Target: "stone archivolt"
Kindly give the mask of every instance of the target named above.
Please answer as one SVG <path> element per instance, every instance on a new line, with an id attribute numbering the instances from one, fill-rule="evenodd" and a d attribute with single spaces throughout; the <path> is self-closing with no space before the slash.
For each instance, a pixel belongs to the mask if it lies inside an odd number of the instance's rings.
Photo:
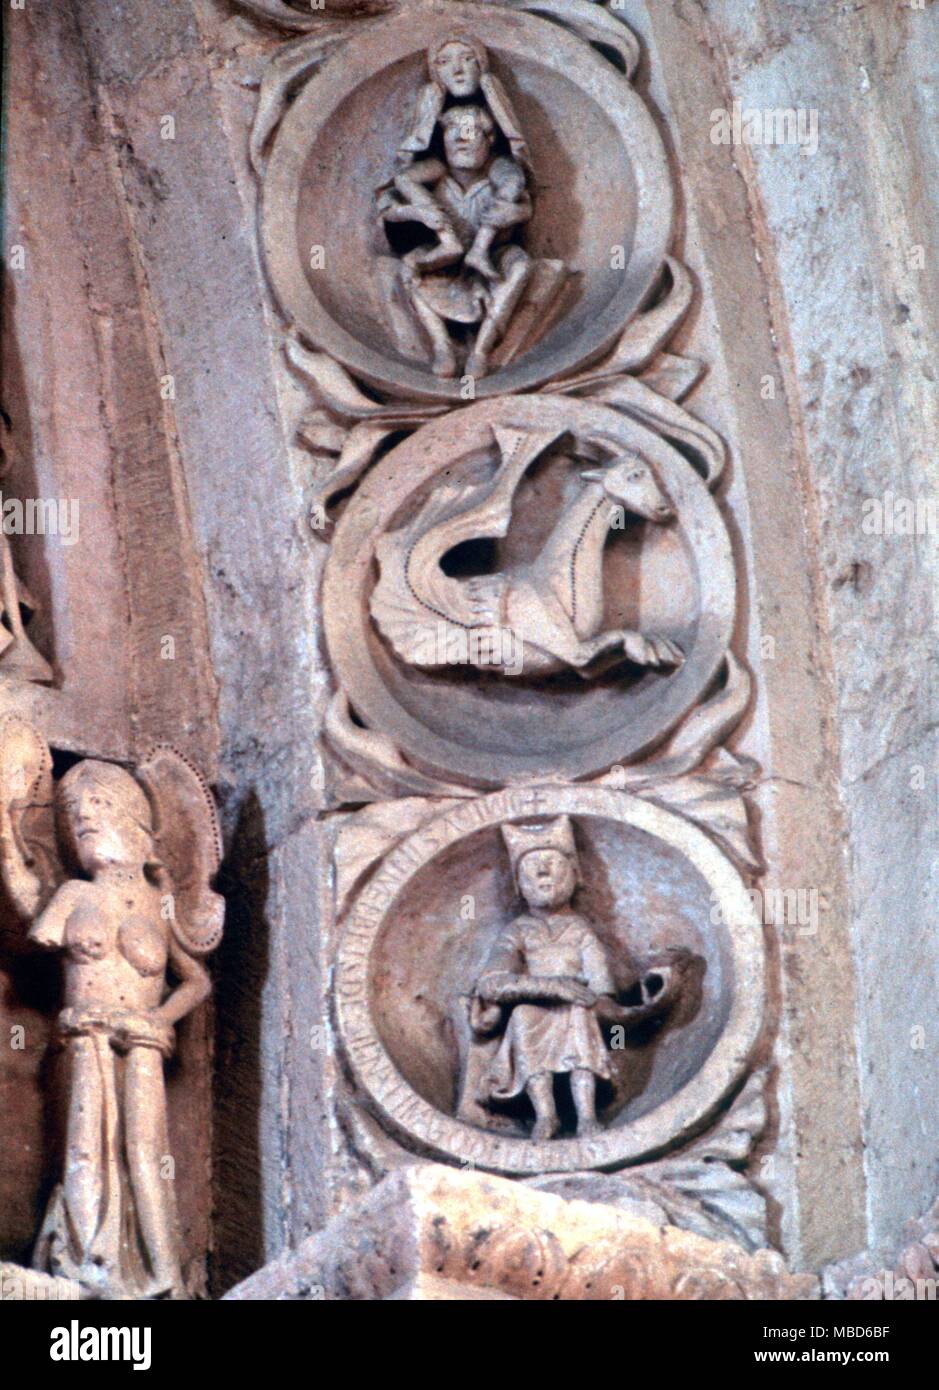
<path id="1" fill-rule="evenodd" d="M 287 361 L 312 398 L 296 437 L 316 463 L 311 519 L 328 548 L 321 610 L 335 690 L 323 733 L 328 807 L 360 807 L 335 818 L 338 941 L 334 1005 L 349 1089 L 340 1100 L 351 1142 L 375 1172 L 390 1172 L 416 1152 L 542 1180 L 601 1169 L 624 1202 L 755 1249 L 762 1241 L 762 1201 L 743 1171 L 766 1120 L 754 1060 L 763 1027 L 763 937 L 746 889 L 759 864 L 744 796 L 755 769 L 724 746 L 749 704 L 750 678 L 730 648 L 737 618 L 735 560 L 717 492 L 725 462 L 724 442 L 684 405 L 703 368 L 667 347 L 692 305 L 692 278 L 671 252 L 673 189 L 662 141 L 631 81 L 640 52 L 631 31 L 602 6 L 514 1 L 460 5 L 404 0 L 347 15 L 336 5 L 319 25 L 267 2 L 242 7 L 304 34 L 275 52 L 262 79 L 250 150 L 261 192 L 260 243 L 284 326 Z M 734 1141 L 722 1141 L 713 1120 L 723 1107 Z"/>
<path id="2" fill-rule="evenodd" d="M 746 1168 L 763 1131 L 764 943 L 747 884 L 760 865 L 744 795 L 755 769 L 724 746 L 749 706 L 751 680 L 731 646 L 737 618 L 734 556 L 717 491 L 726 459 L 723 441 L 685 406 L 703 368 L 668 349 L 693 302 L 692 278 L 671 252 L 674 193 L 662 138 L 632 83 L 639 43 L 617 16 L 584 0 L 495 0 L 452 7 L 435 0 L 329 3 L 316 15 L 281 0 L 235 0 L 242 10 L 295 35 L 276 50 L 261 83 L 249 152 L 261 191 L 259 236 L 291 368 L 310 394 L 297 438 L 315 460 L 313 515 L 328 546 L 321 614 L 335 687 L 322 741 L 335 850 L 338 935 L 332 1004 L 345 1070 L 338 1106 L 351 1150 L 380 1182 L 361 1210 L 234 1296 L 308 1297 L 447 1296 L 436 1284 L 509 1297 L 813 1297 L 818 1289 L 765 1250 L 764 1204 Z M 221 904 L 209 886 L 220 857 L 214 807 L 199 776 L 172 750 L 156 750 L 134 772 L 88 759 L 52 786 L 50 750 L 30 724 L 8 719 L 0 731 L 0 871 L 32 941 L 62 953 L 66 1001 L 58 1025 L 71 1068 L 65 1163 L 36 1247 L 36 1266 L 90 1296 L 183 1297 L 172 1185 L 157 1170 L 167 1154 L 163 1069 L 177 1022 L 209 993 L 201 959 L 221 937 Z M 366 1274 L 343 1263 L 342 1234 L 361 1227 L 379 1252 Z M 6 550 L 3 602 L 18 650 L 26 647 Z M 419 1251 L 406 1290 L 389 1244 Z M 440 1159 L 514 1176 L 516 1183 L 441 1168 Z M 380 1232 L 384 1202 L 410 1213 Z"/>

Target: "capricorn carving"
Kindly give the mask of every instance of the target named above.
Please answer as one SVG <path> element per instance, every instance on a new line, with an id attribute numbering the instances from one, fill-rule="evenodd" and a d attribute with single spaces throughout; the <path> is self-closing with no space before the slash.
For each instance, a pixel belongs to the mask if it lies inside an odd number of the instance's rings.
<path id="1" fill-rule="evenodd" d="M 643 667 L 677 666 L 684 654 L 669 638 L 626 629 L 602 630 L 604 606 L 603 552 L 611 527 L 626 513 L 663 526 L 673 518 L 673 507 L 647 462 L 637 453 L 620 454 L 604 466 L 580 470 L 578 492 L 562 514 L 534 560 L 505 572 L 459 579 L 446 575 L 441 563 L 448 552 L 467 540 L 507 536 L 515 493 L 527 469 L 558 437 L 556 433 L 494 430 L 502 462 L 491 482 L 456 483 L 438 487 L 410 523 L 382 538 L 376 548 L 381 573 L 370 603 L 373 619 L 398 656 L 410 665 L 433 667 L 460 662 L 516 676 L 543 677 L 571 668 L 588 681 L 613 661 L 627 659 Z M 521 646 L 521 660 L 509 659 L 507 633 Z M 460 635 L 473 640 L 451 641 Z"/>

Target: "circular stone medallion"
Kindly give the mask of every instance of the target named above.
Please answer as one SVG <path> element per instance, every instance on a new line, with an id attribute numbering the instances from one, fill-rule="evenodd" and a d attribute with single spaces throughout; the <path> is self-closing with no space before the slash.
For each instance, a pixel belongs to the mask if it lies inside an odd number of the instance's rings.
<path id="1" fill-rule="evenodd" d="M 689 1138 L 703 1126 L 744 1075 L 761 1026 L 764 982 L 763 933 L 744 883 L 730 862 L 703 833 L 684 819 L 629 794 L 604 788 L 552 786 L 511 789 L 457 805 L 419 828 L 392 851 L 357 897 L 345 921 L 338 951 L 335 995 L 340 1037 L 356 1077 L 385 1121 L 425 1150 L 514 1175 L 611 1167 L 646 1160 Z M 522 910 L 506 872 L 500 829 L 506 822 L 561 816 L 573 819 L 583 882 L 572 903 L 603 934 L 610 968 L 622 979 L 629 956 L 648 958 L 666 942 L 689 946 L 704 967 L 698 1003 L 648 1049 L 626 1050 L 615 1062 L 633 1082 L 619 1106 L 605 1111 L 600 1135 L 537 1142 L 459 1120 L 454 1049 L 447 1050 L 448 1021 L 473 984 L 495 934 Z M 478 910 L 471 919 L 460 908 L 467 892 Z"/>
<path id="2" fill-rule="evenodd" d="M 367 726 L 390 737 L 412 763 L 448 780 L 456 775 L 479 787 L 561 776 L 573 781 L 634 759 L 653 748 L 699 701 L 718 672 L 732 635 L 735 612 L 735 579 L 729 535 L 711 493 L 689 463 L 656 433 L 602 405 L 555 396 L 484 401 L 426 425 L 393 450 L 365 477 L 338 524 L 324 575 L 323 612 L 329 656 L 340 687 Z M 602 560 L 606 625 L 665 635 L 685 654 L 678 669 L 625 675 L 618 670 L 588 681 L 570 672 L 539 682 L 457 665 L 428 670 L 401 660 L 380 633 L 369 609 L 378 576 L 375 548 L 382 538 L 410 520 L 433 492 L 458 480 L 462 468 L 492 467 L 499 459 L 494 429 L 556 431 L 574 442 L 602 438 L 605 449 L 638 451 L 649 462 L 676 515 L 668 525 L 645 524 L 610 534 Z M 520 569 L 549 543 L 548 530 L 565 515 L 563 484 L 577 471 L 561 460 L 538 462 L 516 493 L 510 531 L 496 565 Z"/>
<path id="3" fill-rule="evenodd" d="M 673 197 L 665 150 L 651 116 L 629 82 L 587 44 L 541 18 L 490 8 L 448 4 L 391 17 L 334 50 L 296 96 L 275 137 L 263 183 L 261 232 L 265 258 L 282 310 L 311 343 L 381 390 L 413 399 L 461 400 L 461 382 L 434 377 L 423 349 L 405 349 L 395 323 L 403 310 L 387 279 L 397 266 L 376 212 L 376 194 L 395 176 L 397 151 L 413 120 L 416 99 L 427 78 L 427 49 L 457 31 L 468 31 L 485 46 L 492 67 L 516 113 L 531 155 L 534 212 L 522 240 L 533 260 L 562 261 L 568 274 L 563 298 L 549 327 L 510 361 L 477 381 L 477 397 L 530 390 L 604 353 L 645 301 L 662 267 L 672 231 Z"/>

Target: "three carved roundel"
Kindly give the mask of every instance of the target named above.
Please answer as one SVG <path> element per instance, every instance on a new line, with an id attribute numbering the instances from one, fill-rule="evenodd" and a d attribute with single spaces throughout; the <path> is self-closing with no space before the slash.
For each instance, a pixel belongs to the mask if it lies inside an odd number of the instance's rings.
<path id="1" fill-rule="evenodd" d="M 251 152 L 262 178 L 261 228 L 266 267 L 292 333 L 287 354 L 316 399 L 301 432 L 320 459 L 319 500 L 346 495 L 323 575 L 322 618 L 336 689 L 325 731 L 339 804 L 362 803 L 337 829 L 337 891 L 347 908 L 335 966 L 335 1005 L 340 1036 L 356 1081 L 389 1130 L 423 1151 L 519 1175 L 632 1165 L 692 1139 L 742 1082 L 762 1023 L 762 935 L 736 862 L 754 866 L 743 793 L 748 769 L 720 746 L 747 706 L 750 679 L 731 653 L 736 587 L 730 536 L 712 492 L 725 459 L 722 440 L 683 406 L 701 366 L 666 349 L 693 302 L 692 277 L 669 254 L 674 202 L 665 151 L 651 116 L 629 81 L 639 46 L 605 7 L 531 0 L 486 4 L 410 0 L 383 17 L 296 41 L 263 81 Z"/>

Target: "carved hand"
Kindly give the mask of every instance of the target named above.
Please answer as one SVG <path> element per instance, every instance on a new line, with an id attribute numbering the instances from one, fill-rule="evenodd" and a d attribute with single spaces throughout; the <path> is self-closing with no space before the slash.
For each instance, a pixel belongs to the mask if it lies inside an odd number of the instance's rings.
<path id="1" fill-rule="evenodd" d="M 597 1016 L 600 1021 L 611 1024 L 624 1023 L 634 1023 L 638 1021 L 637 1016 L 645 1016 L 648 1007 L 644 1005 L 634 1006 L 622 1006 L 611 996 L 602 996 L 597 1003 Z"/>
<path id="2" fill-rule="evenodd" d="M 476 1011 L 472 1019 L 472 1029 L 479 1036 L 486 1036 L 492 1033 L 498 1026 L 502 1017 L 502 1010 L 499 1004 L 484 1005 L 479 1001 L 481 1005 Z"/>
<path id="3" fill-rule="evenodd" d="M 585 985 L 574 979 L 566 977 L 561 977 L 551 983 L 556 991 L 556 996 L 560 1001 L 579 1005 L 589 1008 L 594 1007 L 597 1002 L 597 996 Z"/>
<path id="4" fill-rule="evenodd" d="M 32 917 L 38 909 L 42 888 L 40 878 L 27 868 L 18 846 L 8 806 L 0 802 L 0 872 L 10 897 L 20 914 L 28 919 Z"/>
<path id="5" fill-rule="evenodd" d="M 635 1024 L 662 1013 L 673 1004 L 680 991 L 681 974 L 668 964 L 649 970 L 640 983 L 643 1002 L 635 1005 L 621 1005 L 611 996 L 603 996 L 598 1000 L 597 1015 L 603 1022 Z M 653 996 L 649 997 L 645 982 L 649 974 L 656 974 L 662 978 L 662 988 Z"/>

